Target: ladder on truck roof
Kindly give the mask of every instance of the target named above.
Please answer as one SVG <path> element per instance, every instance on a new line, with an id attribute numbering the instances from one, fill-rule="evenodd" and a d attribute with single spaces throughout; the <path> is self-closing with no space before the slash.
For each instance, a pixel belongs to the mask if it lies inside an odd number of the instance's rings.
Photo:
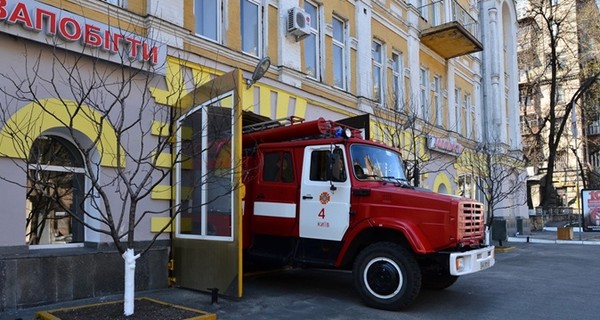
<path id="1" fill-rule="evenodd" d="M 291 116 L 289 117 L 281 118 L 257 123 L 249 125 L 243 126 L 242 131 L 243 134 L 255 132 L 273 128 L 284 126 L 291 125 L 304 122 L 304 118 L 299 117 L 295 116 Z"/>

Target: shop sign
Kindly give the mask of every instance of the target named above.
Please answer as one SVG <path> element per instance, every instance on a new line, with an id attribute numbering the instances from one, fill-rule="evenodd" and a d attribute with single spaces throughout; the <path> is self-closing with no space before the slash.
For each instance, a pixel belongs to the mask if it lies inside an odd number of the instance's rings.
<path id="1" fill-rule="evenodd" d="M 457 156 L 461 154 L 464 148 L 461 144 L 456 142 L 449 139 L 434 136 L 430 135 L 428 138 L 428 149 L 435 151 L 445 153 Z"/>
<path id="2" fill-rule="evenodd" d="M 164 73 L 164 65 L 166 61 L 166 46 L 150 39 L 110 26 L 91 20 L 79 15 L 31 0 L 12 1 L 8 0 L 0 0 L 0 32 L 6 33 L 43 43 L 61 47 L 73 51 L 141 69 L 150 64 L 155 72 Z"/>

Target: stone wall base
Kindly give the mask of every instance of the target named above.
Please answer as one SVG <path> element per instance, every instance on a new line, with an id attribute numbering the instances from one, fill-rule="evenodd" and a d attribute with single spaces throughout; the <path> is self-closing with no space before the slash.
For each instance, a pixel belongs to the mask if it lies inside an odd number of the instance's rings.
<path id="1" fill-rule="evenodd" d="M 0 254 L 0 312 L 53 303 L 122 293 L 124 288 L 124 262 L 118 251 L 86 247 L 78 248 L 28 250 L 24 253 Z M 168 272 L 167 265 L 169 257 L 169 246 L 156 246 L 137 260 L 136 265 L 135 287 L 136 291 L 164 288 L 168 285 Z"/>

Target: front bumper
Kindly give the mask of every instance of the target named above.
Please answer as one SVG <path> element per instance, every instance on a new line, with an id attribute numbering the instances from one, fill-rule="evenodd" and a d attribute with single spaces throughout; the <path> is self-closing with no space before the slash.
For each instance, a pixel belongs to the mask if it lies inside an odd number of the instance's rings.
<path id="1" fill-rule="evenodd" d="M 459 276 L 477 272 L 490 268 L 495 264 L 494 246 L 489 246 L 483 248 L 462 252 L 451 253 L 449 259 L 450 275 Z"/>

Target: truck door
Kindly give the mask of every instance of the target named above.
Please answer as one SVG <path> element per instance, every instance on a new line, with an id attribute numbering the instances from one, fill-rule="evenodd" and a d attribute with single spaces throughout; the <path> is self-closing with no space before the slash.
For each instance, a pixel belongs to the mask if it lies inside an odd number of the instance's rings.
<path id="1" fill-rule="evenodd" d="M 344 235 L 349 225 L 350 195 L 351 185 L 348 177 L 347 156 L 346 152 L 342 145 L 323 145 L 305 147 L 300 197 L 299 220 L 299 229 L 300 237 L 327 240 L 340 241 Z"/>
<path id="2" fill-rule="evenodd" d="M 260 154 L 262 166 L 259 170 L 260 174 L 255 185 L 254 204 L 251 227 L 252 233 L 256 235 L 260 234 L 287 237 L 297 236 L 297 196 L 298 186 L 294 171 L 296 165 L 293 160 L 292 154 L 289 149 L 270 149 L 268 150 L 261 150 Z"/>

